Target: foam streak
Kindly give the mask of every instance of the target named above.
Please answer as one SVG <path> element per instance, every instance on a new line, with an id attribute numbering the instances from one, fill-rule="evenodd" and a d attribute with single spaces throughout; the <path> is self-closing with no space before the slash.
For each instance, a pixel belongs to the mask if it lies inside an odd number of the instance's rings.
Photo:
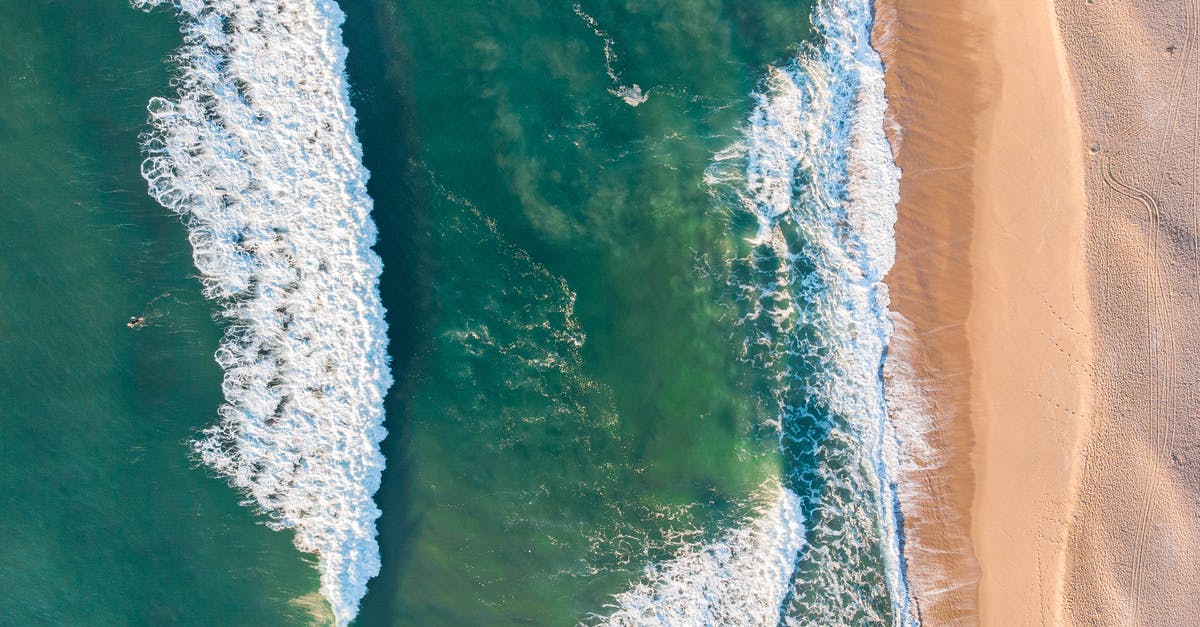
<path id="1" fill-rule="evenodd" d="M 819 43 L 805 46 L 791 64 L 771 69 L 760 90 L 741 142 L 718 154 L 707 176 L 716 196 L 733 214 L 752 217 L 757 228 L 749 238 L 750 254 L 733 265 L 744 269 L 734 280 L 745 308 L 746 358 L 774 373 L 779 430 L 788 469 L 786 483 L 806 505 L 808 547 L 799 561 L 781 621 L 791 624 L 912 623 L 901 561 L 895 490 L 897 438 L 887 413 L 881 367 L 892 332 L 887 287 L 881 281 L 894 262 L 894 228 L 900 176 L 885 135 L 882 63 L 870 43 L 872 8 L 870 0 L 820 0 L 813 15 Z"/>
<path id="2" fill-rule="evenodd" d="M 778 488 L 774 500 L 764 507 L 744 525 L 711 544 L 684 547 L 669 561 L 647 567 L 643 580 L 627 591 L 615 596 L 615 608 L 602 624 L 612 627 L 661 626 L 739 625 L 769 627 L 778 624 L 779 608 L 787 593 L 797 554 L 804 544 L 804 529 L 798 496 L 785 488 Z"/>
<path id="3" fill-rule="evenodd" d="M 380 570 L 375 524 L 380 512 L 372 500 L 385 463 L 378 446 L 384 436 L 382 399 L 391 383 L 386 354 L 386 329 L 378 291 L 381 263 L 371 249 L 376 237 L 352 110 L 344 77 L 345 48 L 341 45 L 342 12 L 328 0 L 174 0 L 185 44 L 177 54 L 176 98 L 154 98 L 149 107 L 152 130 L 145 138 L 146 159 L 141 168 L 153 198 L 185 219 L 206 296 L 217 301 L 228 326 L 215 358 L 225 371 L 220 423 L 208 429 L 194 447 L 202 461 L 223 474 L 280 528 L 294 528 L 297 548 L 317 554 L 322 593 L 330 602 L 339 626 L 353 620 L 369 579 Z M 134 6 L 149 9 L 165 0 L 134 0 Z"/>

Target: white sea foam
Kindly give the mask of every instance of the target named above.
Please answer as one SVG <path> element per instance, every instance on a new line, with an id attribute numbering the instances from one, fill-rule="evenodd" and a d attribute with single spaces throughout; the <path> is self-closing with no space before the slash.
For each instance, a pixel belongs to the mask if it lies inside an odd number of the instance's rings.
<path id="1" fill-rule="evenodd" d="M 770 69 L 741 142 L 717 155 L 707 177 L 718 198 L 729 200 L 732 211 L 753 217 L 757 224 L 751 256 L 741 262 L 754 270 L 752 279 L 738 284 L 746 306 L 747 356 L 777 373 L 778 422 L 784 447 L 804 460 L 789 478 L 800 497 L 817 505 L 818 519 L 809 520 L 812 549 L 797 567 L 787 620 L 804 624 L 845 624 L 881 620 L 871 599 L 879 593 L 890 595 L 896 624 L 914 623 L 902 570 L 896 503 L 897 438 L 887 413 L 881 368 L 892 330 L 887 289 L 882 280 L 895 259 L 894 228 L 900 174 L 885 135 L 883 65 L 870 43 L 872 8 L 870 0 L 820 0 L 812 17 L 820 42 L 805 47 L 791 65 Z M 883 562 L 885 590 L 880 590 L 853 560 L 877 553 Z"/>
<path id="2" fill-rule="evenodd" d="M 600 624 L 612 626 L 651 626 L 684 627 L 718 625 L 770 626 L 778 624 L 780 606 L 786 596 L 797 555 L 804 542 L 804 529 L 799 498 L 787 488 L 775 488 L 772 500 L 743 525 L 713 543 L 685 547 L 664 563 L 648 566 L 642 580 L 629 590 L 615 596 L 614 610 Z"/>
<path id="3" fill-rule="evenodd" d="M 627 625 L 875 624 L 887 621 L 877 608 L 880 596 L 891 603 L 893 625 L 915 625 L 901 566 L 895 492 L 897 441 L 885 404 L 882 365 L 892 331 L 884 276 L 894 263 L 894 227 L 900 175 L 884 133 L 883 65 L 870 44 L 871 0 L 820 0 L 812 18 L 821 40 L 803 49 L 789 66 L 770 68 L 740 142 L 717 154 L 706 178 L 715 198 L 732 213 L 751 217 L 756 224 L 749 256 L 733 261 L 745 271 L 734 279 L 745 307 L 746 359 L 774 373 L 781 448 L 798 461 L 787 471 L 779 505 L 714 545 L 685 549 L 672 560 L 650 567 L 644 580 L 618 599 L 609 623 Z M 800 526 L 801 504 L 816 517 Z M 882 561 L 882 574 L 870 561 Z"/>
<path id="4" fill-rule="evenodd" d="M 330 0 L 133 0 L 137 8 L 169 3 L 179 14 L 184 43 L 177 55 L 176 98 L 154 98 L 149 107 L 152 130 L 145 139 L 146 159 L 142 168 L 153 198 L 184 217 L 206 296 L 217 300 L 229 326 L 215 357 L 225 371 L 220 424 L 207 429 L 195 448 L 203 462 L 222 473 L 280 528 L 294 528 L 297 548 L 317 554 L 322 590 L 340 626 L 352 620 L 369 581 L 381 567 L 374 523 L 380 513 L 372 500 L 385 462 L 377 446 L 384 437 L 382 400 L 389 385 L 384 314 L 377 289 L 381 263 L 371 250 L 376 234 L 346 83 L 340 26 L 345 17 Z"/>

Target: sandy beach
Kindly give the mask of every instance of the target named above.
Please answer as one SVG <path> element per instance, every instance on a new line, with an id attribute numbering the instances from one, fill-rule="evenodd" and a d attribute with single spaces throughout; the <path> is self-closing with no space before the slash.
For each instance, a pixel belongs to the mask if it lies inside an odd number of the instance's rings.
<path id="1" fill-rule="evenodd" d="M 889 355 L 888 373 L 920 391 L 925 407 L 923 420 L 894 409 L 899 429 L 924 432 L 926 447 L 910 442 L 905 451 L 906 551 L 913 595 L 925 624 L 1056 625 L 1064 622 L 1064 587 L 1071 562 L 1068 549 L 1081 466 L 1080 448 L 1089 431 L 1093 326 L 1085 245 L 1087 217 L 1084 148 L 1068 64 L 1052 4 L 1046 0 L 968 0 L 934 3 L 901 0 L 880 9 L 876 36 L 888 67 L 889 99 L 899 130 L 893 138 L 903 175 L 897 230 L 898 260 L 889 280 L 903 349 Z"/>
<path id="2" fill-rule="evenodd" d="M 896 156 L 904 172 L 897 229 L 898 261 L 889 279 L 900 337 L 888 363 L 889 384 L 918 411 L 893 409 L 899 429 L 926 433 L 926 442 L 911 438 L 905 452 L 906 553 L 914 598 L 926 624 L 1047 625 L 1187 625 L 1200 613 L 1194 585 L 1200 578 L 1200 450 L 1195 435 L 1200 427 L 1200 336 L 1191 327 L 1200 303 L 1200 228 L 1197 203 L 1200 122 L 1197 3 L 1144 0 L 961 0 L 939 3 L 898 0 L 878 5 L 877 44 L 886 57 Z"/>

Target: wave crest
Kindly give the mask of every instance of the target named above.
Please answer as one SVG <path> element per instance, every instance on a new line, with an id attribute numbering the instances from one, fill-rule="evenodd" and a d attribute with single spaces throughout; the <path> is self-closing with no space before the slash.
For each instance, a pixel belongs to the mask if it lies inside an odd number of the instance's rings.
<path id="1" fill-rule="evenodd" d="M 381 567 L 374 523 L 380 514 L 372 499 L 385 463 L 378 446 L 385 435 L 383 398 L 392 381 L 387 364 L 384 312 L 377 289 L 382 263 L 370 248 L 377 239 L 352 109 L 344 77 L 345 48 L 341 44 L 342 13 L 333 2 L 290 0 L 178 0 L 169 3 L 179 15 L 184 44 L 177 54 L 176 98 L 154 98 L 148 106 L 152 131 L 145 136 L 142 173 L 155 200 L 184 218 L 206 296 L 217 300 L 228 325 L 215 358 L 224 370 L 222 419 L 194 444 L 201 461 L 223 474 L 272 520 L 272 528 L 294 528 L 297 548 L 317 554 L 322 590 L 341 626 L 353 619 L 368 582 Z M 150 9 L 164 0 L 133 0 L 135 8 Z"/>
<path id="2" fill-rule="evenodd" d="M 738 292 L 745 335 L 743 358 L 770 373 L 785 464 L 785 484 L 800 497 L 809 530 L 780 620 L 788 624 L 914 624 L 900 552 L 901 532 L 895 487 L 897 435 L 889 420 L 881 369 L 892 333 L 887 286 L 881 282 L 895 260 L 894 231 L 900 176 L 885 135 L 883 75 L 879 54 L 871 47 L 872 3 L 868 0 L 818 0 L 812 17 L 818 41 L 804 46 L 791 64 L 771 68 L 754 98 L 756 102 L 740 142 L 717 154 L 707 174 L 707 184 L 734 224 L 745 225 L 745 254 L 733 261 L 730 282 Z"/>
<path id="3" fill-rule="evenodd" d="M 747 522 L 712 544 L 685 546 L 668 562 L 647 566 L 643 579 L 628 590 L 614 596 L 615 609 L 601 624 L 610 627 L 637 626 L 718 625 L 771 626 L 778 624 L 780 606 L 787 594 L 797 555 L 804 543 L 804 528 L 799 497 L 786 488 L 779 487 L 775 498 Z"/>

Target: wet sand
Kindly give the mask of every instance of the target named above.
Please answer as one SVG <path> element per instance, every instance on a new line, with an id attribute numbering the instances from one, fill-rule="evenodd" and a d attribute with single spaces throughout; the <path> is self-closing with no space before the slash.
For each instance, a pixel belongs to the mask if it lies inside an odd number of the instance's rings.
<path id="1" fill-rule="evenodd" d="M 985 105 L 977 69 L 981 59 L 973 44 L 978 38 L 963 18 L 962 0 L 948 0 L 944 3 L 877 0 L 875 45 L 885 60 L 889 113 L 895 126 L 888 129 L 897 161 L 903 171 L 896 232 L 897 259 L 888 279 L 897 331 L 884 369 L 889 391 L 893 416 L 905 439 L 900 490 L 905 514 L 906 556 L 910 583 L 921 617 L 926 624 L 955 624 L 976 616 L 979 572 L 969 537 L 974 480 L 970 457 L 974 439 L 969 416 L 971 364 L 964 325 L 971 306 L 971 241 L 974 211 L 970 198 L 973 185 L 977 119 Z"/>
<path id="2" fill-rule="evenodd" d="M 892 391 L 910 402 L 893 404 L 894 421 L 907 436 L 903 453 L 906 553 L 913 596 L 925 624 L 1054 625 L 1064 620 L 1062 600 L 1080 460 L 1080 444 L 1088 432 L 1092 330 L 1084 243 L 1086 215 L 1083 151 L 1075 99 L 1052 5 L 1046 0 L 896 0 L 893 6 L 880 6 L 877 38 L 888 68 L 889 101 L 900 130 L 892 133 L 903 175 L 897 230 L 898 262 L 889 279 L 900 337 L 886 367 Z"/>

